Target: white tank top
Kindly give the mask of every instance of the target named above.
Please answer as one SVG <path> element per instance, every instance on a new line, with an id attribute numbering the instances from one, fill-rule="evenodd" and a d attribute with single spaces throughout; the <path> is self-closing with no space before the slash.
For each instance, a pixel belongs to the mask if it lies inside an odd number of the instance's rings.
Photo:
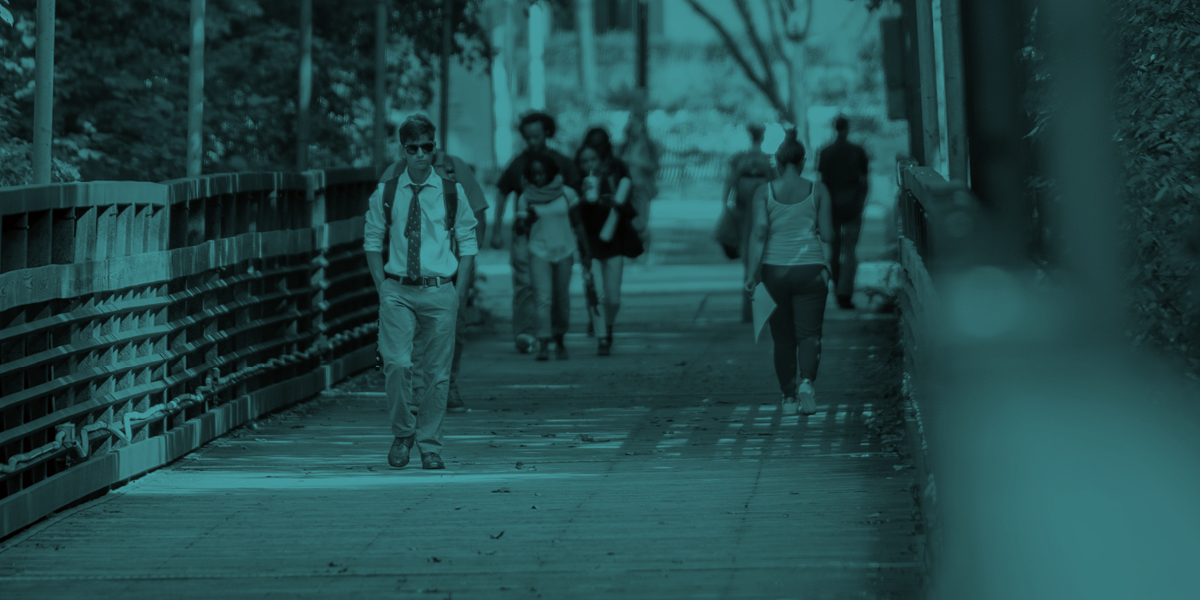
<path id="1" fill-rule="evenodd" d="M 815 197 L 816 183 L 806 199 L 795 204 L 784 204 L 776 201 L 772 184 L 768 181 L 767 209 L 768 231 L 764 250 L 763 263 L 772 265 L 785 266 L 824 264 L 825 260 L 817 230 L 817 207 Z"/>

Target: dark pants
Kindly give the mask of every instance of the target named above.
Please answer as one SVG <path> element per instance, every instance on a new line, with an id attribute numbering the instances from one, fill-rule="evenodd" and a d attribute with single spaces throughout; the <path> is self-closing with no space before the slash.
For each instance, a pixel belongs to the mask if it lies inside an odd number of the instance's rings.
<path id="1" fill-rule="evenodd" d="M 769 320 L 774 344 L 774 363 L 781 390 L 784 395 L 794 397 L 800 378 L 815 381 L 820 359 L 820 342 L 828 289 L 821 277 L 823 265 L 784 266 L 764 264 L 762 268 L 762 281 L 777 307 Z"/>
<path id="2" fill-rule="evenodd" d="M 834 193 L 834 210 L 833 215 L 834 233 L 831 249 L 830 266 L 832 279 L 835 283 L 835 293 L 840 297 L 852 296 L 858 264 L 856 250 L 862 226 L 863 209 L 866 193 L 865 188 L 851 188 Z"/>

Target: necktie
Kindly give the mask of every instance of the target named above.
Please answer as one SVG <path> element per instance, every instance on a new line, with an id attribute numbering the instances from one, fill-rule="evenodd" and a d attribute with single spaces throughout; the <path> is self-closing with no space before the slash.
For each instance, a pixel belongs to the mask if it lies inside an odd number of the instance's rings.
<path id="1" fill-rule="evenodd" d="M 420 209 L 419 194 L 420 186 L 411 183 L 412 195 L 405 232 L 408 247 L 407 264 L 407 275 L 411 278 L 421 278 L 420 251 L 421 243 L 420 230 Z"/>

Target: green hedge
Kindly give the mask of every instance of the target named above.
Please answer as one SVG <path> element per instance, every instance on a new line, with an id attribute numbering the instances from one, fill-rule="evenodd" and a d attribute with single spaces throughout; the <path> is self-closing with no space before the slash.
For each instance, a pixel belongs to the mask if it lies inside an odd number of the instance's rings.
<path id="1" fill-rule="evenodd" d="M 1200 204 L 1197 200 L 1200 172 L 1200 13 L 1192 0 L 1118 0 L 1115 4 L 1121 52 L 1118 95 L 1118 139 L 1123 151 L 1126 173 L 1124 226 L 1135 252 L 1128 276 L 1133 295 L 1134 339 L 1166 350 L 1194 375 L 1200 373 L 1200 271 L 1195 267 L 1200 258 Z"/>
<path id="2" fill-rule="evenodd" d="M 1192 0 L 1112 0 L 1113 25 L 1111 33 L 1117 53 L 1117 87 L 1115 91 L 1116 142 L 1124 162 L 1123 211 L 1122 226 L 1130 252 L 1126 275 L 1129 293 L 1130 323 L 1129 337 L 1136 344 L 1156 348 L 1181 371 L 1196 379 L 1200 374 L 1200 269 L 1200 201 L 1197 197 L 1200 173 L 1200 7 Z M 1037 122 L 1031 137 L 1035 153 L 1040 149 L 1042 126 L 1055 112 L 1044 56 L 1038 48 L 1035 14 L 1025 55 L 1030 71 L 1029 110 Z M 1040 204 L 1053 203 L 1053 181 L 1040 175 L 1030 181 L 1031 192 Z M 1040 240 L 1053 245 L 1053 223 L 1039 226 Z M 1041 255 L 1053 254 L 1041 246 Z"/>

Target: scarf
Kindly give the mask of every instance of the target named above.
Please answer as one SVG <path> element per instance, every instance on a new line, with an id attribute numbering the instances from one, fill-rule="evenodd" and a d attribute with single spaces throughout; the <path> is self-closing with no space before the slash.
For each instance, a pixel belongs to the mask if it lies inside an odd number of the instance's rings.
<path id="1" fill-rule="evenodd" d="M 556 176 L 551 182 L 546 185 L 541 187 L 537 187 L 526 181 L 523 194 L 529 204 L 545 204 L 563 196 L 564 192 L 563 178 L 561 174 Z"/>

